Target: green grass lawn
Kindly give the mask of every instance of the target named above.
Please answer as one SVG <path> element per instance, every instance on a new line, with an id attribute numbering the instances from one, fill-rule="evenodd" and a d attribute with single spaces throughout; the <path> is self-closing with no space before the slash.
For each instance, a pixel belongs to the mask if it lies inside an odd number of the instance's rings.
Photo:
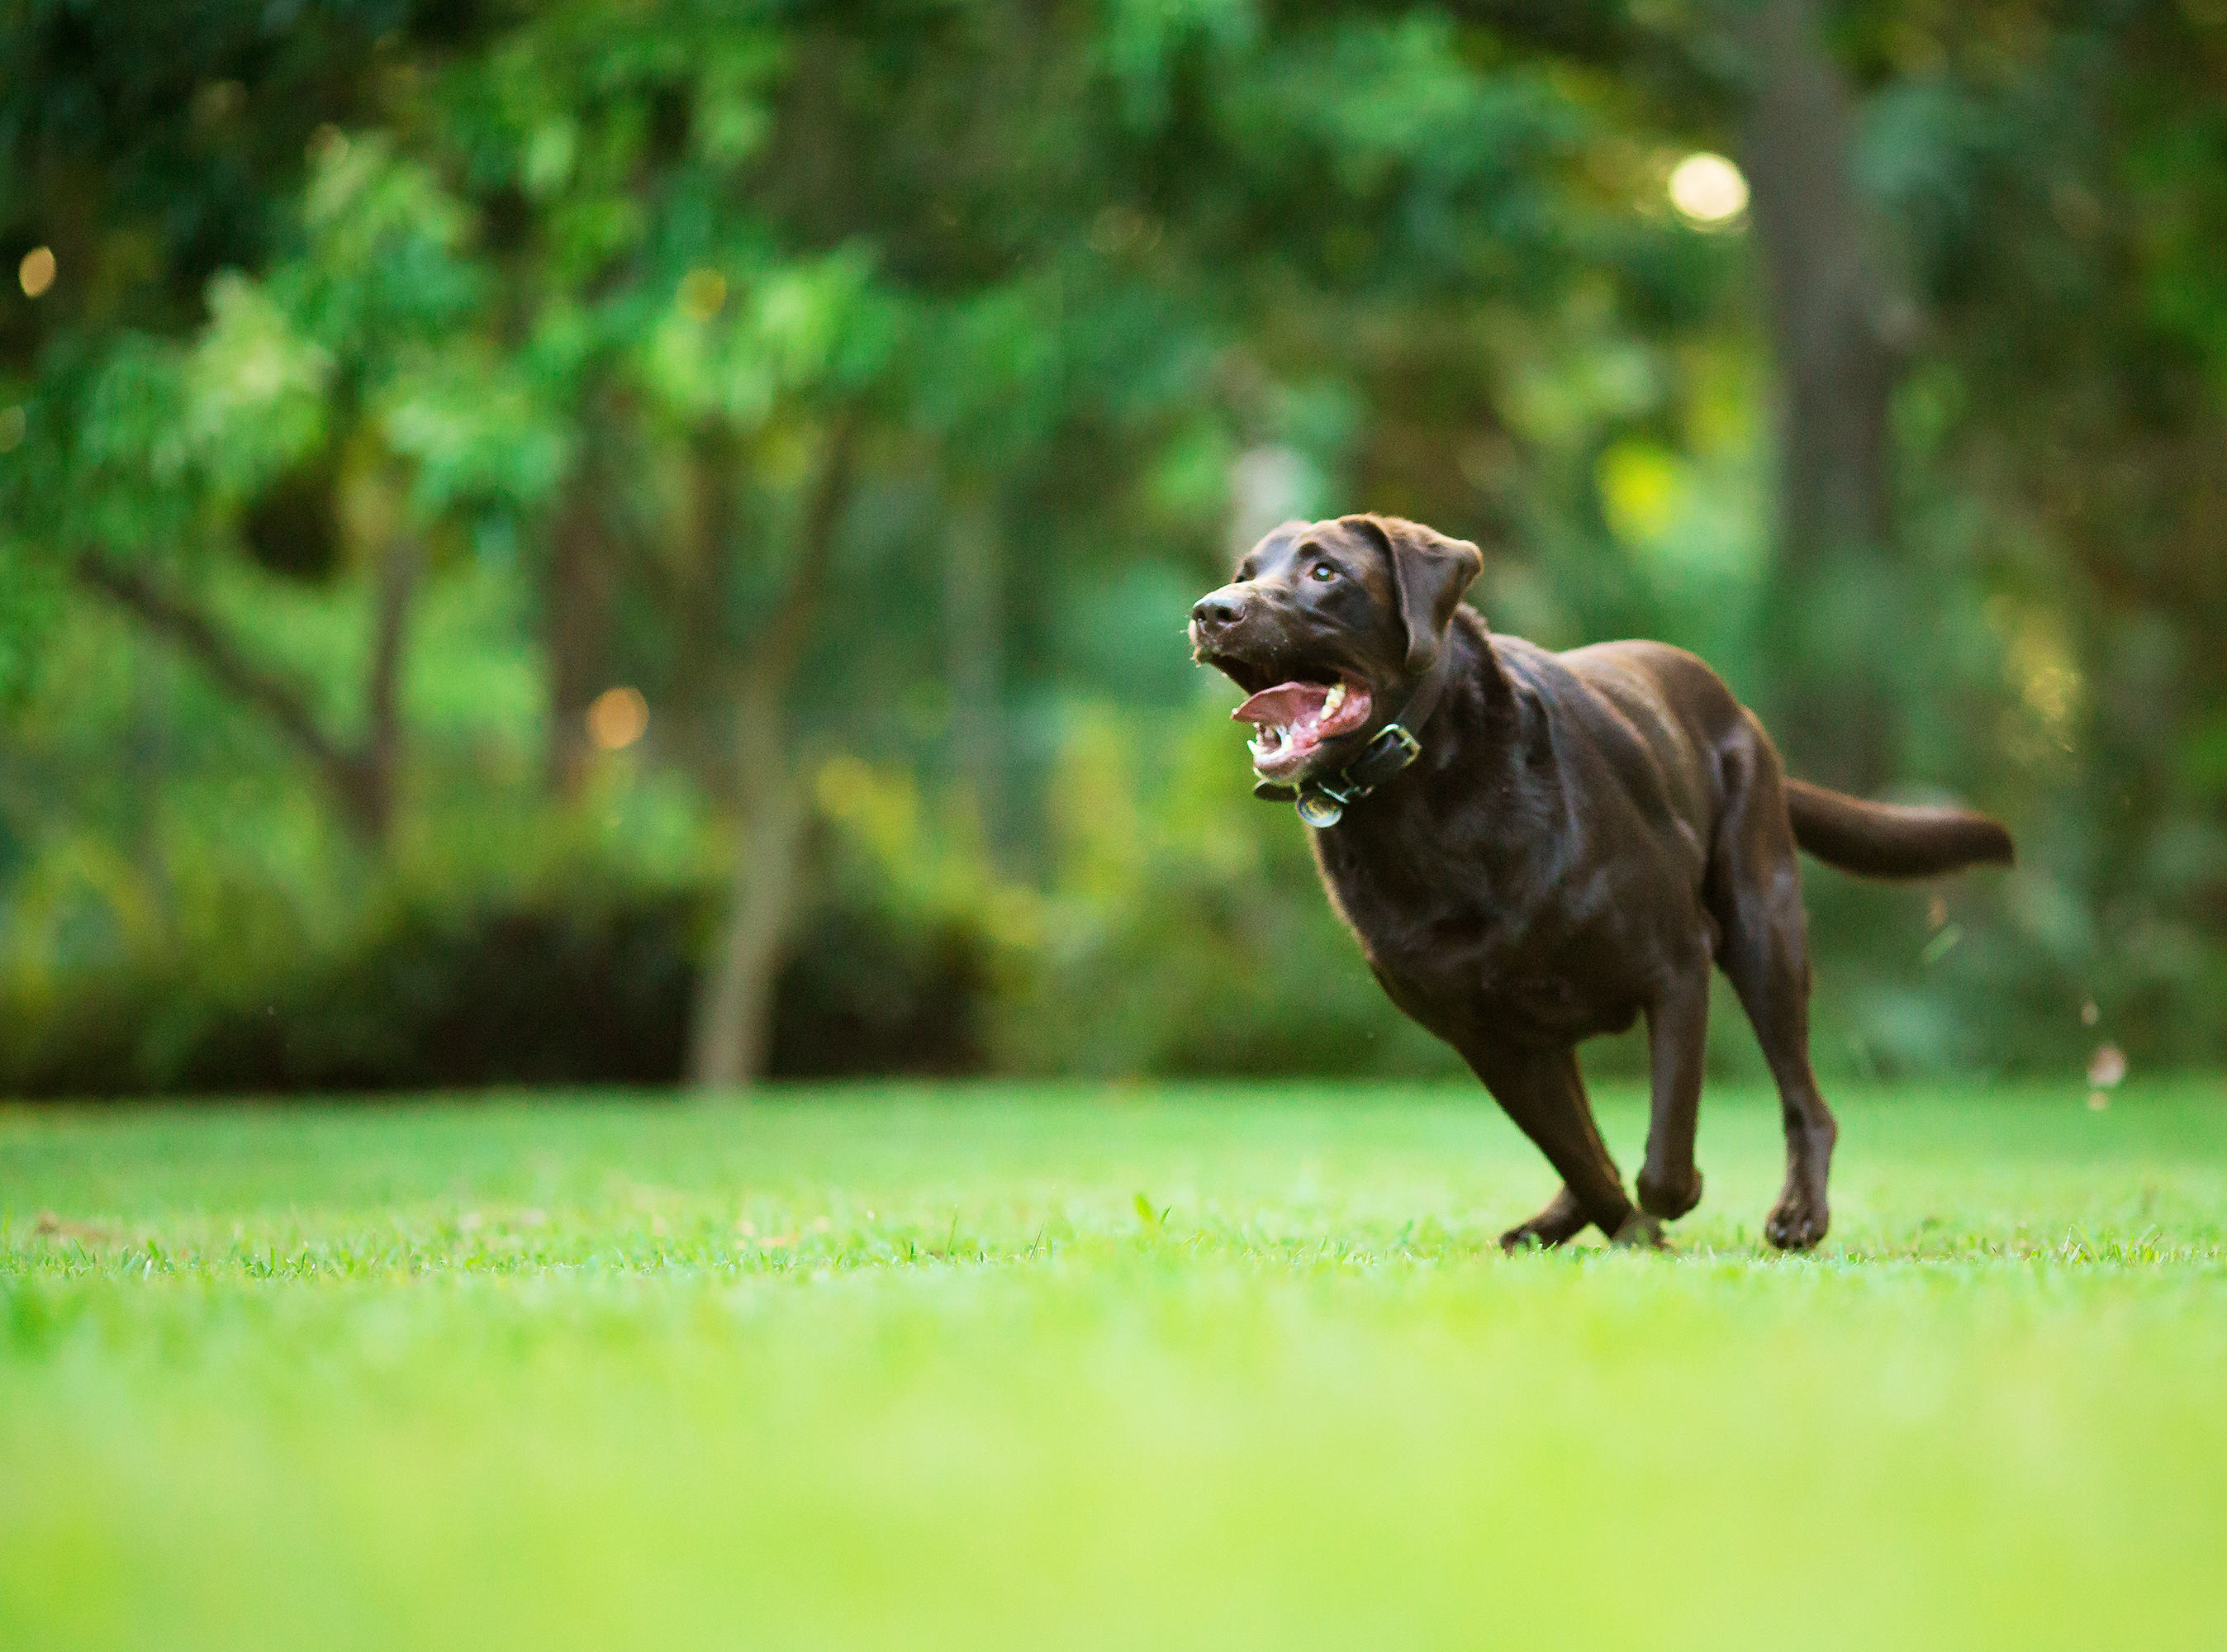
<path id="1" fill-rule="evenodd" d="M 0 1646 L 10 1648 L 1579 1648 L 2227 1646 L 2227 1086 L 2191 1081 L 2133 1087 L 2098 1113 L 2077 1092 L 1843 1091 L 1835 1233 L 1817 1257 L 1780 1260 L 1757 1245 L 1779 1171 L 1775 1108 L 1757 1092 L 1712 1093 L 1701 1128 L 1708 1196 L 1669 1258 L 1579 1249 L 1503 1260 L 1491 1238 L 1551 1190 L 1546 1169 L 1490 1106 L 1466 1090 L 791 1091 L 744 1110 L 624 1100 L 207 1111 L 0 1112 Z M 1629 1093 L 1604 1103 L 1610 1140 L 1633 1167 L 1644 1113 Z"/>

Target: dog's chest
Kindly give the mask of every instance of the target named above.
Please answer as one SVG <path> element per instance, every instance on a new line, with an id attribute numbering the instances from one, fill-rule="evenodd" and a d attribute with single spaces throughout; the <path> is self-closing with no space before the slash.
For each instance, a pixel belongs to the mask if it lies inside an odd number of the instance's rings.
<path id="1" fill-rule="evenodd" d="M 1425 840 L 1393 844 L 1316 833 L 1317 860 L 1332 904 L 1355 934 L 1373 972 L 1403 1011 L 1445 1037 L 1481 1026 L 1562 1039 L 1629 1024 L 1635 991 L 1625 965 L 1636 960 L 1636 951 L 1618 945 L 1609 894 L 1589 899 L 1538 858 L 1466 844 L 1449 847 Z"/>
<path id="2" fill-rule="evenodd" d="M 1474 983 L 1520 961 L 1526 937 L 1535 927 L 1523 887 L 1529 882 L 1520 867 L 1481 865 L 1478 854 L 1449 852 L 1426 841 L 1372 840 L 1330 832 L 1314 833 L 1316 856 L 1327 894 L 1376 971 L 1423 988 L 1439 981 Z"/>

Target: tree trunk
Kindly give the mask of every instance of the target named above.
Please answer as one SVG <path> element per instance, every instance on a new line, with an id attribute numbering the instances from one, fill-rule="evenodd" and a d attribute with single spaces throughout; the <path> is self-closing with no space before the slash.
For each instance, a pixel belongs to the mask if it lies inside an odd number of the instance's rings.
<path id="1" fill-rule="evenodd" d="M 396 533 L 382 545 L 376 566 L 373 643 L 365 686 L 366 729 L 361 746 L 344 758 L 339 784 L 352 800 L 352 811 L 373 841 L 384 844 L 390 837 L 397 808 L 402 747 L 399 686 L 408 620 L 417 591 L 420 556 L 415 541 Z"/>
<path id="2" fill-rule="evenodd" d="M 1814 776 L 1857 791 L 1871 790 L 1885 775 L 1892 720 L 1873 647 L 1894 593 L 1886 559 L 1892 533 L 1889 411 L 1910 324 L 1881 282 L 1849 169 L 1854 128 L 1850 92 L 1823 40 L 1817 0 L 1758 0 L 1744 26 L 1754 81 L 1745 158 L 1768 296 L 1779 381 L 1777 558 L 1766 635 L 1781 690 L 1775 730 L 1797 766 Z"/>
<path id="3" fill-rule="evenodd" d="M 847 501 L 856 424 L 846 415 L 830 431 L 811 496 L 806 503 L 786 584 L 769 618 L 752 640 L 735 700 L 740 812 L 729 914 L 696 1003 L 688 1081 L 699 1091 L 738 1091 L 762 1075 L 769 1048 L 774 993 L 782 953 L 797 905 L 807 821 L 804 779 L 789 748 L 788 697 L 818 616 L 834 537 Z"/>
<path id="4" fill-rule="evenodd" d="M 801 786 L 785 750 L 780 698 L 746 692 L 737 699 L 741 731 L 737 748 L 748 799 L 740 826 L 728 915 L 699 1000 L 690 1078 L 698 1089 L 727 1091 L 745 1088 L 763 1073 L 769 1051 L 773 1004 L 782 948 L 795 910 L 807 813 Z"/>

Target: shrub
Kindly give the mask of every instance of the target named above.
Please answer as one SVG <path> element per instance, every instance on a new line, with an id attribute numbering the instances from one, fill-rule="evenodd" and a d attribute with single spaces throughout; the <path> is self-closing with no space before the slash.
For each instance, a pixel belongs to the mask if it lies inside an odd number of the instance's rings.
<path id="1" fill-rule="evenodd" d="M 712 883 L 641 884 L 608 866 L 584 865 L 524 887 L 480 894 L 410 887 L 386 892 L 337 943 L 319 947 L 297 925 L 245 923 L 267 938 L 249 955 L 225 936 L 172 928 L 116 958 L 16 976 L 0 988 L 0 1088 L 19 1096 L 293 1093 L 518 1085 L 673 1084 L 682 1075 L 695 983 L 724 893 Z M 978 928 L 832 891 L 807 914 L 777 984 L 771 1057 L 775 1075 L 970 1071 L 982 1064 L 988 945 Z M 272 901 L 270 890 L 240 890 L 231 910 Z"/>

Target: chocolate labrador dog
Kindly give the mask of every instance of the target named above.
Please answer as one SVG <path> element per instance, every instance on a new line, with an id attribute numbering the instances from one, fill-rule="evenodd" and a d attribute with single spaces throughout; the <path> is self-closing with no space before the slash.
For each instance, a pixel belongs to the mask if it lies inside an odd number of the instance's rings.
<path id="1" fill-rule="evenodd" d="M 1256 793 L 1293 800 L 1307 824 L 1324 883 L 1381 984 L 1401 1011 L 1452 1045 L 1561 1176 L 1563 1187 L 1539 1214 L 1501 1236 L 1504 1247 L 1560 1245 L 1594 1224 L 1618 1243 L 1660 1245 L 1662 1223 L 1693 1210 L 1702 1192 L 1694 1154 L 1712 964 L 1728 975 L 1756 1030 L 1782 1100 L 1788 1172 L 1764 1232 L 1778 1248 L 1814 1247 L 1828 1230 L 1828 1175 L 1838 1128 L 1814 1081 L 1808 1052 L 1809 965 L 1796 847 L 1847 871 L 1882 877 L 1924 877 L 2013 857 L 2006 829 L 1973 813 L 1868 803 L 1788 778 L 1765 730 L 1701 660 L 1665 644 L 1624 641 L 1557 654 L 1491 633 L 1460 596 L 1483 565 L 1477 548 L 1404 520 L 1353 515 L 1277 527 L 1243 558 L 1231 583 L 1197 602 L 1189 628 L 1196 660 L 1222 670 L 1249 695 L 1233 716 L 1253 724 Z M 1574 1052 L 1579 1040 L 1627 1028 L 1646 1014 L 1652 1070 L 1650 1123 L 1635 1208 L 1593 1120 Z"/>

